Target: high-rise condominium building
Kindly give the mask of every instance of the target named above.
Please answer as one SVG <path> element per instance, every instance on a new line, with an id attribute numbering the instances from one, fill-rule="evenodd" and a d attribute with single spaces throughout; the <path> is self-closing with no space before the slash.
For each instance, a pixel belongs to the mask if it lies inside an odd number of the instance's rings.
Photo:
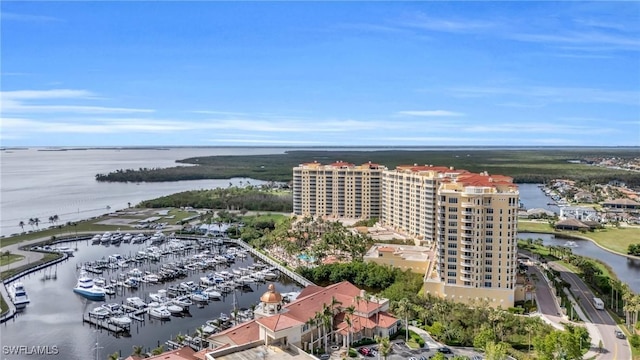
<path id="1" fill-rule="evenodd" d="M 293 213 L 299 215 L 326 216 L 340 218 L 371 218 L 380 216 L 381 202 L 381 181 L 382 171 L 387 168 L 371 162 L 359 165 L 339 161 L 328 165 L 323 165 L 317 162 L 301 164 L 293 169 Z"/>
<path id="2" fill-rule="evenodd" d="M 487 299 L 491 306 L 511 307 L 514 303 L 517 265 L 517 211 L 519 203 L 519 190 L 510 177 L 482 173 L 478 174 L 446 167 L 422 166 L 399 166 L 392 170 L 373 164 L 366 164 L 360 167 L 340 162 L 324 166 L 316 163 L 304 164 L 294 169 L 294 213 L 304 215 L 332 215 L 338 217 L 364 218 L 379 217 L 381 223 L 434 245 L 435 256 L 425 277 L 425 291 L 436 296 L 453 298 L 457 301 L 468 302 L 474 299 Z M 366 192 L 362 190 L 365 177 L 370 181 Z M 363 176 L 365 171 L 356 169 L 370 166 L 368 177 Z"/>

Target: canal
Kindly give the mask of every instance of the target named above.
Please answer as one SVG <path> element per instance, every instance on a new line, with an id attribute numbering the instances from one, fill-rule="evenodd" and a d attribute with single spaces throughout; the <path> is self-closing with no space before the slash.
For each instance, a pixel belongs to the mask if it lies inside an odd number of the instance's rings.
<path id="1" fill-rule="evenodd" d="M 66 244 L 72 248 L 77 247 L 73 257 L 64 262 L 22 278 L 31 301 L 26 310 L 7 322 L 1 325 L 3 353 L 1 359 L 52 359 L 79 360 L 96 359 L 96 342 L 101 360 L 116 352 L 125 358 L 131 354 L 134 346 L 142 346 L 147 352 L 179 334 L 193 335 L 196 329 L 209 320 L 218 318 L 222 312 L 228 314 L 233 310 L 233 293 L 229 293 L 222 301 L 211 301 L 202 308 L 192 305 L 186 316 L 180 317 L 173 316 L 167 321 L 151 320 L 147 315 L 144 323 L 134 321 L 131 326 L 130 336 L 118 337 L 105 330 L 97 330 L 88 324 L 83 324 L 82 316 L 92 309 L 104 303 L 89 301 L 73 292 L 72 288 L 76 285 L 78 265 L 117 253 L 124 255 L 134 254 L 147 246 L 136 244 L 123 244 L 118 247 L 105 247 L 98 245 L 91 245 L 86 241 Z M 256 283 L 241 291 L 236 289 L 235 296 L 237 308 L 248 308 L 259 301 L 259 297 L 266 291 L 268 283 Z M 121 303 L 128 297 L 137 296 L 143 299 L 160 289 L 168 287 L 170 283 L 152 285 L 148 283 L 135 290 L 125 289 L 106 301 Z M 50 351 L 50 355 L 10 355 L 4 350 L 9 346 L 39 346 L 57 350 L 57 355 Z M 238 259 L 229 268 L 219 267 L 215 270 L 191 272 L 188 277 L 176 280 L 174 286 L 182 281 L 192 280 L 197 283 L 200 277 L 208 272 L 249 266 L 255 261 L 250 255 L 243 259 Z M 274 283 L 280 293 L 299 291 L 303 288 L 285 276 L 280 276 Z M 138 266 L 141 269 L 154 270 L 160 268 L 160 263 Z M 103 273 L 106 279 L 115 274 Z M 134 266 L 116 272 L 125 272 Z M 50 276 L 49 280 L 44 280 L 45 275 Z M 172 257 L 165 261 L 176 261 Z"/>
<path id="2" fill-rule="evenodd" d="M 628 284 L 631 289 L 636 293 L 640 293 L 640 260 L 630 259 L 624 256 L 618 255 L 604 250 L 588 240 L 578 240 L 574 239 L 558 238 L 551 234 L 528 233 L 524 232 L 518 234 L 519 239 L 525 239 L 529 238 L 536 239 L 542 239 L 544 245 L 561 246 L 565 246 L 570 245 L 574 254 L 588 257 L 602 261 L 610 267 L 621 281 Z"/>

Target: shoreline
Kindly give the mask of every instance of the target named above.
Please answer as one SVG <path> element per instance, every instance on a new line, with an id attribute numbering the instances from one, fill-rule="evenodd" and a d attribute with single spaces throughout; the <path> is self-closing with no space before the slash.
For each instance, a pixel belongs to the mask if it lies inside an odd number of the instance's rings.
<path id="1" fill-rule="evenodd" d="M 601 249 L 610 253 L 628 258 L 634 260 L 640 260 L 640 257 L 623 253 L 607 248 L 600 244 L 595 240 L 585 236 L 569 234 L 558 232 L 549 231 L 531 230 L 522 231 L 522 232 L 531 233 L 551 235 L 558 236 L 556 235 L 561 235 L 561 238 L 565 238 L 590 241 Z"/>

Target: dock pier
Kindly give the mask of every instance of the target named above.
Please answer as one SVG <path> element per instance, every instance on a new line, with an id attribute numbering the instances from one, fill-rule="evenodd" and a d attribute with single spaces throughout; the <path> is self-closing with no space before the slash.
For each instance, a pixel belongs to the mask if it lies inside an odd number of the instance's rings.
<path id="1" fill-rule="evenodd" d="M 122 326 L 116 325 L 108 321 L 108 319 L 99 319 L 92 317 L 88 315 L 83 315 L 83 323 L 88 323 L 93 326 L 107 330 L 117 334 L 130 333 L 130 326 Z"/>

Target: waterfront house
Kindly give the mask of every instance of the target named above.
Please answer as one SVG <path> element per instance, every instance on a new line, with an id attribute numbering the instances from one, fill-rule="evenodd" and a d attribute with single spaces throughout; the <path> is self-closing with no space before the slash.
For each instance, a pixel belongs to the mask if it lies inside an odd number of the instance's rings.
<path id="1" fill-rule="evenodd" d="M 595 209 L 587 207 L 572 206 L 560 207 L 560 218 L 571 218 L 583 221 L 584 220 L 589 220 L 594 221 L 598 220 L 597 213 Z"/>
<path id="2" fill-rule="evenodd" d="M 610 209 L 634 210 L 640 210 L 640 202 L 638 202 L 628 199 L 614 199 L 616 200 L 611 200 L 603 202 L 603 207 Z"/>

